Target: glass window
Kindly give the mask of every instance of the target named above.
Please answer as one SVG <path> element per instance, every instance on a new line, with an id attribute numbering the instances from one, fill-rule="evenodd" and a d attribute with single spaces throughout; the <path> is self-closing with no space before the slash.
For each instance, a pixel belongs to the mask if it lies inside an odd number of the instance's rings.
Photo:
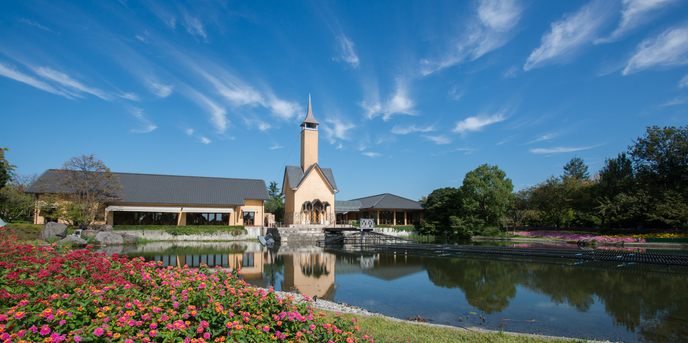
<path id="1" fill-rule="evenodd" d="M 254 265 L 254 253 L 246 253 L 243 255 L 242 266 L 245 267 L 253 267 Z"/>
<path id="2" fill-rule="evenodd" d="M 254 225 L 254 213 L 252 212 L 243 212 L 243 217 L 244 225 L 246 226 L 250 226 Z"/>

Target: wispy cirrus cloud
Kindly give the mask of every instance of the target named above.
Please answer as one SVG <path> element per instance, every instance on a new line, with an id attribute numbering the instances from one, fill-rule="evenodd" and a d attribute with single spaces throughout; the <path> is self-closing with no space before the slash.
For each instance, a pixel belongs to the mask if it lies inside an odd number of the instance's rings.
<path id="1" fill-rule="evenodd" d="M 559 136 L 559 133 L 549 133 L 551 134 L 546 134 L 539 137 L 525 144 L 530 144 L 542 141 L 548 141 Z"/>
<path id="2" fill-rule="evenodd" d="M 537 154 L 552 154 L 572 152 L 586 150 L 594 148 L 598 146 L 600 145 L 595 146 L 581 147 L 565 147 L 543 148 L 536 148 L 528 150 L 532 153 Z"/>
<path id="3" fill-rule="evenodd" d="M 688 103 L 688 96 L 679 96 L 662 104 L 661 106 L 663 107 L 670 106 L 679 105 Z"/>
<path id="4" fill-rule="evenodd" d="M 335 60 L 341 60 L 350 64 L 353 68 L 357 68 L 359 65 L 359 58 L 354 49 L 354 44 L 352 40 L 342 33 L 337 38 L 340 44 L 339 50 L 340 54 Z"/>
<path id="5" fill-rule="evenodd" d="M 138 129 L 131 129 L 130 131 L 133 133 L 146 133 L 151 132 L 158 127 L 149 120 L 143 115 L 143 109 L 137 108 L 131 108 L 130 111 L 132 115 L 140 121 L 143 127 Z M 193 134 L 193 129 L 192 132 Z"/>
<path id="6" fill-rule="evenodd" d="M 421 75 L 428 75 L 445 68 L 468 61 L 476 60 L 485 54 L 495 50 L 507 43 L 513 37 L 512 29 L 518 24 L 524 7 L 516 0 L 480 0 L 475 14 L 467 23 L 464 33 L 454 41 L 448 53 L 441 58 L 435 60 L 425 59 L 421 60 Z"/>
<path id="7" fill-rule="evenodd" d="M 146 87 L 153 93 L 159 97 L 164 98 L 172 94 L 173 89 L 173 85 L 166 85 L 160 82 L 154 78 L 148 78 L 145 83 Z"/>
<path id="8" fill-rule="evenodd" d="M 206 144 L 206 145 L 211 143 L 212 141 L 209 139 L 203 136 L 200 136 L 199 138 L 201 143 Z"/>
<path id="9" fill-rule="evenodd" d="M 73 97 L 68 94 L 57 89 L 43 81 L 39 80 L 34 77 L 21 72 L 11 66 L 7 66 L 0 62 L 0 75 L 26 84 L 41 90 L 70 99 Z"/>
<path id="10" fill-rule="evenodd" d="M 88 93 L 96 96 L 104 100 L 109 101 L 113 98 L 111 95 L 97 88 L 87 86 L 69 76 L 62 72 L 56 71 L 48 67 L 38 67 L 32 69 L 36 74 L 44 78 L 55 82 L 63 86 L 66 91 L 75 96 L 81 96 L 80 93 Z"/>
<path id="11" fill-rule="evenodd" d="M 203 23 L 200 18 L 185 14 L 184 17 L 184 21 L 182 25 L 184 25 L 189 33 L 193 35 L 202 37 L 205 42 L 207 42 L 207 34 L 204 27 Z"/>
<path id="12" fill-rule="evenodd" d="M 383 156 L 379 153 L 373 152 L 363 152 L 362 155 L 369 157 L 378 157 Z"/>
<path id="13" fill-rule="evenodd" d="M 268 148 L 271 150 L 280 149 L 284 147 L 278 144 L 276 144 L 273 146 Z"/>
<path id="14" fill-rule="evenodd" d="M 188 97 L 195 102 L 201 107 L 205 109 L 210 116 L 210 120 L 211 124 L 215 127 L 218 133 L 224 133 L 230 123 L 230 122 L 226 116 L 226 110 L 223 106 L 219 105 L 212 100 L 207 97 L 194 89 L 188 88 L 187 93 Z"/>
<path id="15" fill-rule="evenodd" d="M 55 34 L 59 34 L 51 29 L 36 22 L 25 18 L 20 18 L 18 21 L 24 24 L 38 28 Z"/>
<path id="16" fill-rule="evenodd" d="M 423 127 L 418 127 L 414 124 L 412 125 L 403 127 L 398 125 L 396 125 L 392 128 L 391 133 L 402 135 L 404 135 L 417 132 L 430 132 L 435 130 L 434 125 L 431 125 Z"/>
<path id="17" fill-rule="evenodd" d="M 322 127 L 326 133 L 326 138 L 330 144 L 334 144 L 336 141 L 336 139 L 346 140 L 350 139 L 349 135 L 349 131 L 357 126 L 354 124 L 342 121 L 340 118 L 327 118 L 322 125 Z"/>
<path id="18" fill-rule="evenodd" d="M 688 64 L 688 25 L 668 29 L 656 37 L 646 39 L 638 45 L 634 54 L 629 60 L 623 71 L 623 75 L 627 75 L 642 70 L 653 67 L 665 67 L 683 65 Z"/>
<path id="19" fill-rule="evenodd" d="M 688 75 L 685 75 L 679 82 L 678 87 L 681 88 L 688 87 Z"/>
<path id="20" fill-rule="evenodd" d="M 365 117 L 369 120 L 381 115 L 383 120 L 387 121 L 394 115 L 401 114 L 414 115 L 416 114 L 413 108 L 415 104 L 413 100 L 408 95 L 407 85 L 405 80 L 397 79 L 397 84 L 395 92 L 388 101 L 383 104 L 375 100 L 371 103 L 363 101 L 365 102 L 358 103 L 365 109 Z"/>
<path id="21" fill-rule="evenodd" d="M 452 139 L 443 135 L 431 136 L 433 135 L 423 135 L 423 137 L 430 141 L 431 141 L 438 145 L 443 145 L 448 144 L 452 142 Z"/>
<path id="22" fill-rule="evenodd" d="M 491 116 L 483 114 L 476 116 L 467 118 L 464 120 L 457 122 L 455 127 L 451 132 L 464 134 L 469 131 L 480 131 L 486 126 L 496 123 L 504 121 L 506 118 L 504 110 L 491 115 Z"/>
<path id="23" fill-rule="evenodd" d="M 613 7 L 611 2 L 599 0 L 593 0 L 574 13 L 566 14 L 562 19 L 551 24 L 551 30 L 543 35 L 541 46 L 534 50 L 528 58 L 523 68 L 526 71 L 552 63 L 560 63 L 566 61 L 581 48 L 593 41 L 600 30 L 608 20 L 613 12 Z"/>
<path id="24" fill-rule="evenodd" d="M 616 41 L 635 28 L 650 21 L 660 10 L 665 9 L 671 4 L 677 2 L 677 0 L 623 0 L 622 3 L 623 7 L 621 13 L 621 20 L 618 27 L 615 29 L 609 37 L 596 40 L 595 44 L 606 43 Z"/>

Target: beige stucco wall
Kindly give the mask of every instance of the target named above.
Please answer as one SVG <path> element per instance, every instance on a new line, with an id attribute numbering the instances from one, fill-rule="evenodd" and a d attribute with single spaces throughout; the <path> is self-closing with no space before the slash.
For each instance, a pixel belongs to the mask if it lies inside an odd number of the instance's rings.
<path id="1" fill-rule="evenodd" d="M 287 186 L 285 189 L 285 209 L 284 222 L 286 225 L 293 224 L 294 214 L 295 209 L 294 206 L 294 198 L 295 192 Z M 285 184 L 288 186 L 289 182 L 286 176 L 285 179 Z"/>
<path id="2" fill-rule="evenodd" d="M 235 211 L 237 215 L 236 217 L 237 225 L 245 225 L 243 222 L 243 208 L 258 208 L 254 215 L 254 226 L 263 226 L 264 210 L 264 200 L 256 200 L 246 199 L 244 206 L 238 206 Z"/>
<path id="3" fill-rule="evenodd" d="M 328 209 L 328 217 L 334 210 L 334 192 L 325 178 L 318 168 L 315 168 L 306 178 L 301 184 L 299 188 L 294 193 L 294 200 L 291 208 L 293 213 L 292 217 L 296 220 L 297 216 L 301 211 L 301 208 L 304 202 L 319 199 L 322 203 L 327 202 L 331 205 Z M 331 221 L 331 218 L 325 219 Z M 285 212 L 285 219 L 287 216 Z"/>
<path id="4" fill-rule="evenodd" d="M 301 166 L 304 171 L 308 169 L 312 165 L 318 163 L 318 131 L 311 129 L 303 129 L 301 132 Z"/>

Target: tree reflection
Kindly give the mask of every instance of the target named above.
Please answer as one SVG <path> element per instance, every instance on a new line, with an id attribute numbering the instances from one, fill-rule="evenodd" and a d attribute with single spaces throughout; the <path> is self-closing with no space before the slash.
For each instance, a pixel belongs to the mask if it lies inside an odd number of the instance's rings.
<path id="1" fill-rule="evenodd" d="M 462 290 L 469 304 L 488 314 L 497 313 L 508 307 L 510 303 L 509 300 L 514 298 L 516 294 L 516 285 L 518 281 L 518 274 L 513 272 L 508 265 L 499 262 L 456 259 L 433 259 L 426 259 L 426 266 L 429 278 L 437 286 L 448 288 L 458 288 Z"/>
<path id="2" fill-rule="evenodd" d="M 581 312 L 588 312 L 596 300 L 603 304 L 606 313 L 612 317 L 616 325 L 621 325 L 631 332 L 637 332 L 645 342 L 688 342 L 688 293 L 685 288 L 686 277 L 665 273 L 652 266 L 617 267 L 609 264 L 598 264 L 596 268 L 582 268 L 551 264 L 551 261 L 519 262 L 480 260 L 428 258 L 424 260 L 430 282 L 440 287 L 461 289 L 470 305 L 488 314 L 501 312 L 509 306 L 509 301 L 516 296 L 516 287 L 523 287 L 533 292 L 547 296 L 554 304 L 564 304 L 575 308 Z"/>

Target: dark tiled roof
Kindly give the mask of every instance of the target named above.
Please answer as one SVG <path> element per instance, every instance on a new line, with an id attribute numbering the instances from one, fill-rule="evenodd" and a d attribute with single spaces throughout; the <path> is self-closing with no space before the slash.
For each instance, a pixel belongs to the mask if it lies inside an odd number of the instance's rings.
<path id="1" fill-rule="evenodd" d="M 330 185 L 334 189 L 332 190 L 338 191 L 334 177 L 331 168 L 322 168 L 315 164 L 308 168 L 304 173 L 300 166 L 286 166 L 285 173 L 288 177 L 289 181 L 289 186 L 292 190 L 298 188 L 308 174 L 317 166 L 320 170 Z"/>
<path id="2" fill-rule="evenodd" d="M 355 212 L 359 211 L 363 204 L 359 201 L 340 201 L 336 200 L 335 203 L 335 212 L 338 213 Z"/>
<path id="3" fill-rule="evenodd" d="M 196 205 L 224 205 L 231 206 L 244 205 L 244 199 L 263 200 L 269 200 L 266 184 L 263 180 L 207 177 L 122 173 L 114 173 L 119 179 L 123 194 L 121 202 L 126 203 Z M 26 189 L 25 193 L 52 193 L 58 191 L 56 174 L 57 170 L 52 169 L 43 173 L 39 178 Z"/>
<path id="4" fill-rule="evenodd" d="M 383 194 L 350 200 L 353 201 L 359 201 L 362 203 L 361 210 L 376 209 L 384 209 L 415 210 L 424 210 L 424 206 L 422 203 L 415 201 L 391 194 L 387 193 Z"/>

